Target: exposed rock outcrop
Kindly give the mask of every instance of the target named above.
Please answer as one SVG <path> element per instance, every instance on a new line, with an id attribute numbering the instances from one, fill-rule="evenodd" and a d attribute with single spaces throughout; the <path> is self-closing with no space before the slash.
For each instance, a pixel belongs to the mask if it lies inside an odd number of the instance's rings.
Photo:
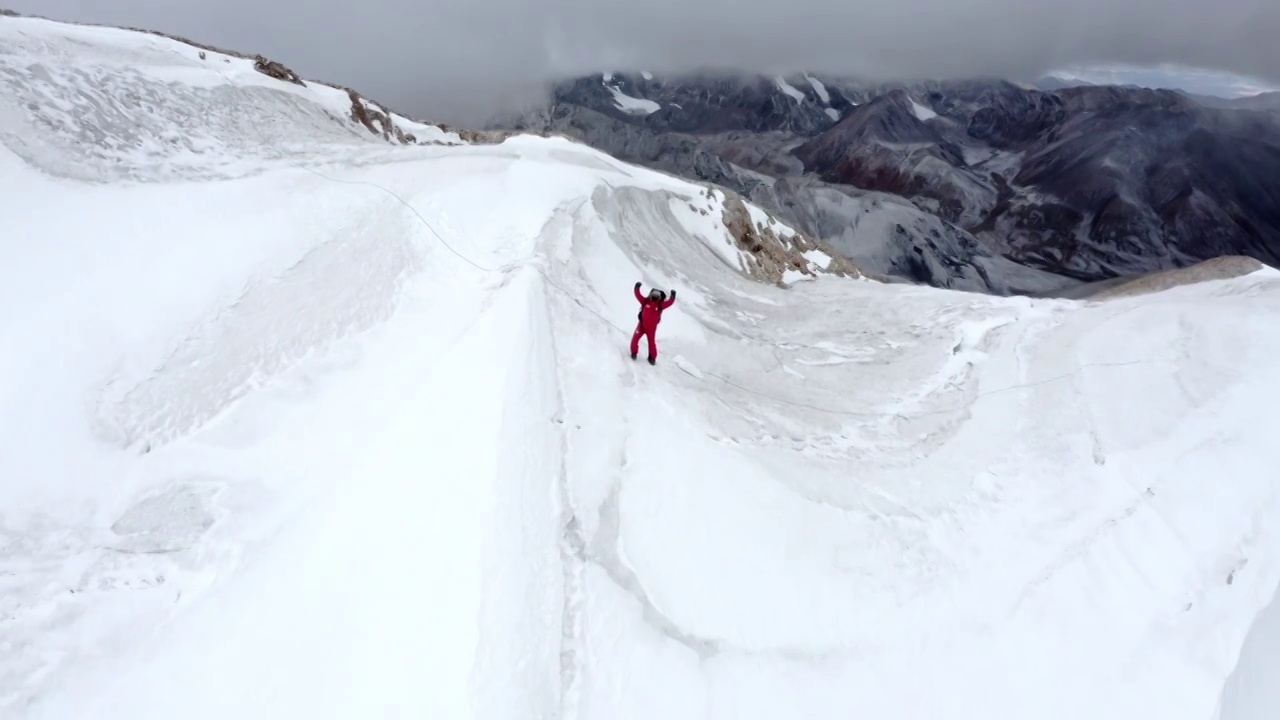
<path id="1" fill-rule="evenodd" d="M 942 287 L 1006 294 L 1053 295 L 1087 283 L 1175 268 L 1226 255 L 1242 255 L 1280 265 L 1280 116 L 1274 111 L 1233 109 L 1247 104 L 1225 101 L 1214 108 L 1177 92 L 1115 87 L 1065 87 L 1046 92 L 999 81 L 950 81 L 888 85 L 803 75 L 786 78 L 662 77 L 607 74 L 578 79 L 556 87 L 550 107 L 524 116 L 513 126 L 562 131 L 619 158 L 731 189 L 807 234 L 825 239 L 866 271 L 897 276 Z M 1246 105 L 1269 107 L 1265 95 Z"/>
<path id="2" fill-rule="evenodd" d="M 417 141 L 413 135 L 404 133 L 396 124 L 388 112 L 376 105 L 365 100 L 353 89 L 344 87 L 352 104 L 350 116 L 353 121 L 364 126 L 372 133 L 380 136 L 385 140 L 394 140 L 402 144 L 411 144 Z"/>
<path id="3" fill-rule="evenodd" d="M 502 130 L 454 129 L 454 133 L 455 131 L 463 141 L 469 144 L 500 144 L 509 138 L 522 133 L 516 131 Z"/>
<path id="4" fill-rule="evenodd" d="M 921 205 L 845 184 L 824 181 L 806 169 L 794 152 L 807 138 L 798 132 L 822 132 L 875 98 L 872 94 L 850 95 L 834 84 L 824 84 L 815 78 L 797 80 L 785 89 L 775 80 L 760 82 L 691 79 L 663 80 L 613 74 L 608 82 L 598 75 L 557 88 L 551 107 L 500 121 L 501 126 L 562 133 L 619 158 L 698 181 L 715 183 L 770 211 L 809 237 L 820 237 L 871 277 L 899 276 L 948 288 L 1004 294 L 1053 292 L 1080 282 L 1019 265 L 999 256 L 968 233 L 933 215 L 947 200 L 921 197 Z M 660 109 L 646 114 L 623 110 L 615 93 L 651 99 Z M 953 183 L 951 206 L 978 192 L 976 184 L 962 178 Z M 988 179 L 986 194 L 997 200 L 1000 193 Z M 896 107 L 911 112 L 905 95 Z M 908 116 L 907 122 L 923 128 L 917 117 Z M 963 151 L 953 147 L 945 151 L 953 156 Z M 795 100 L 794 93 L 803 91 L 804 101 Z M 886 156 L 885 168 L 896 160 Z"/>
<path id="5" fill-rule="evenodd" d="M 255 55 L 253 67 L 256 71 L 273 78 L 305 87 L 305 82 L 294 72 L 277 61 L 272 61 L 261 55 Z"/>
<path id="6" fill-rule="evenodd" d="M 745 269 L 750 276 L 760 281 L 782 285 L 785 272 L 794 271 L 812 277 L 820 273 L 855 278 L 864 276 L 856 265 L 823 243 L 810 238 L 799 232 L 790 232 L 769 216 L 769 222 L 753 222 L 752 214 L 739 195 L 726 192 L 722 221 L 738 246 L 749 258 Z M 816 262 L 811 256 L 816 251 L 829 259 L 825 264 Z M 708 197 L 712 196 L 713 190 L 708 188 Z"/>

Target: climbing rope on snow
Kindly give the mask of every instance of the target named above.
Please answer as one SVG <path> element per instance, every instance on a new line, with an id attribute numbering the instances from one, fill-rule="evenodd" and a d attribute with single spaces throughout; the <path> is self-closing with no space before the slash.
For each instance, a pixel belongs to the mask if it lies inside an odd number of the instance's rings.
<path id="1" fill-rule="evenodd" d="M 984 398 L 1013 391 L 1038 387 L 1076 377 L 1084 370 L 1092 368 L 1123 367 L 1144 364 L 1144 360 L 1109 363 L 1090 363 L 1079 366 L 1071 372 L 1036 382 L 1014 385 L 978 393 L 968 402 L 953 407 L 915 412 L 905 414 L 901 412 L 861 411 L 820 405 L 778 396 L 757 390 L 711 370 L 700 370 L 701 374 L 715 379 L 742 392 L 771 402 L 833 415 L 869 418 L 904 418 L 949 415 L 970 410 L 974 403 Z M 416 207 L 396 192 L 376 182 L 335 177 L 282 155 L 285 163 L 327 181 L 341 184 L 370 187 L 385 193 L 407 209 L 445 249 L 460 260 L 481 272 L 499 274 L 521 267 L 533 268 L 552 288 L 626 338 L 631 333 L 582 301 L 552 278 L 543 268 L 529 264 L 502 269 L 489 267 L 467 256 L 448 242 Z M 209 65 L 208 67 L 224 79 L 229 86 L 239 89 L 244 88 L 219 68 Z M 677 370 L 696 381 L 706 383 L 706 379 L 676 363 Z M 265 147 L 273 144 L 255 124 L 249 124 Z M 185 61 L 190 59 L 176 49 L 168 48 Z"/>
<path id="2" fill-rule="evenodd" d="M 707 376 L 743 393 L 775 403 L 833 415 L 868 418 L 895 418 L 904 419 L 955 414 L 972 409 L 974 404 L 985 398 L 1014 391 L 1034 388 L 1070 379 L 1087 369 L 1125 367 L 1148 364 L 1144 359 L 1118 362 L 1084 364 L 1067 373 L 1034 382 L 1022 383 L 978 393 L 966 403 L 952 407 L 910 413 L 894 412 L 859 411 L 820 405 L 778 396 L 752 388 L 713 371 L 703 370 L 695 373 L 677 363 L 675 368 L 699 383 L 707 383 Z M 402 196 L 387 187 L 371 181 L 335 177 L 298 162 L 287 156 L 282 156 L 285 163 L 330 182 L 374 188 L 386 194 L 408 209 L 442 246 L 461 261 L 482 272 L 492 274 L 505 274 L 520 267 L 530 267 L 565 297 L 624 337 L 629 337 L 629 331 L 587 304 L 557 282 L 539 266 L 530 263 L 504 268 L 492 268 L 474 260 L 451 245 L 423 214 Z M 1154 511 L 1183 546 L 1197 568 L 1204 574 L 1203 564 L 1194 554 L 1184 536 L 1151 501 L 1146 492 L 1140 492 L 1126 476 L 1125 481 L 1145 504 Z M 240 84 L 215 66 L 213 70 L 232 87 L 240 89 Z M 259 128 L 251 123 L 254 132 L 266 147 L 273 143 L 263 135 Z M 185 61 L 187 57 L 173 48 L 168 48 Z"/>

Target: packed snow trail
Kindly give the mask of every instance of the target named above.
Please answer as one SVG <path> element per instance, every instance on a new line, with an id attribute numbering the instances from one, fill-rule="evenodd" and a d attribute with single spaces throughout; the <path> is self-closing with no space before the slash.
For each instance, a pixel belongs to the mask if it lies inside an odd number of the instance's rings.
<path id="1" fill-rule="evenodd" d="M 1280 275 L 1272 271 L 1101 303 L 997 298 L 832 277 L 773 288 L 744 277 L 716 192 L 621 163 L 568 141 L 520 137 L 495 146 L 393 147 L 349 129 L 328 88 L 275 84 L 230 59 L 153 36 L 0 17 L 0 79 L 21 93 L 0 96 L 0 180 L 10 257 L 0 267 L 0 478 L 0 716 L 31 718 L 423 717 L 460 718 L 1205 718 L 1242 718 L 1262 700 L 1244 680 L 1268 666 L 1270 602 L 1280 579 L 1280 489 L 1273 480 L 1271 416 L 1280 394 Z M 635 281 L 680 292 L 660 327 L 657 368 L 627 357 Z M 122 86 L 73 112 L 60 110 L 102 81 Z M 149 99 L 149 114 L 117 101 L 127 89 Z"/>

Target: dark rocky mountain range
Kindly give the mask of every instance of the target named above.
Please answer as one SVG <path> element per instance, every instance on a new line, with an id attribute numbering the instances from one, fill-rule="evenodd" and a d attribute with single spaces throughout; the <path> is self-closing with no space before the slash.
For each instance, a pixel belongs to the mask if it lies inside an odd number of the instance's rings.
<path id="1" fill-rule="evenodd" d="M 803 231 L 822 237 L 869 272 L 952 288 L 998 293 L 1054 294 L 1084 283 L 1181 267 L 1223 255 L 1242 255 L 1280 266 L 1280 118 L 1275 113 L 1232 106 L 1211 107 L 1179 92 L 1105 86 L 1062 87 L 1049 92 L 995 80 L 878 84 L 809 76 L 656 78 L 647 74 L 602 74 L 558 85 L 549 106 L 504 124 L 563 132 L 623 159 L 687 177 L 721 184 L 768 208 Z"/>

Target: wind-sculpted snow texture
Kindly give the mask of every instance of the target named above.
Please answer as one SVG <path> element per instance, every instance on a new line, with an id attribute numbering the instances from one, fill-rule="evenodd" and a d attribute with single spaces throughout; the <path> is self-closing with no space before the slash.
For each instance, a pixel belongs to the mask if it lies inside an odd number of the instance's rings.
<path id="1" fill-rule="evenodd" d="M 1280 126 L 1275 114 L 1245 109 L 1266 107 L 1267 97 L 1211 108 L 1175 92 L 1110 87 L 1071 87 L 1045 92 L 994 81 L 919 82 L 901 86 L 832 78 L 660 77 L 616 74 L 583 78 L 557 87 L 549 111 L 520 119 L 524 126 L 559 129 L 626 160 L 730 186 L 808 232 L 832 242 L 868 271 L 942 287 L 998 293 L 1058 294 L 1078 283 L 1175 268 L 1226 255 L 1247 255 L 1274 265 L 1280 260 Z M 645 115 L 623 112 L 611 99 L 614 89 L 659 107 Z"/>
<path id="2" fill-rule="evenodd" d="M 392 147 L 316 132 L 310 157 L 329 158 L 321 176 L 274 156 L 234 125 L 200 126 L 213 145 L 237 147 L 241 178 L 205 181 L 228 163 L 213 155 L 186 180 L 173 164 L 129 156 L 120 173 L 146 182 L 107 184 L 65 179 L 64 168 L 93 167 L 101 147 L 75 143 L 70 125 L 37 134 L 26 111 L 0 117 L 0 196 L 12 202 L 0 279 L 0 348 L 0 715 L 27 718 L 849 718 L 1202 718 L 1250 697 L 1230 694 L 1228 676 L 1267 666 L 1263 615 L 1280 578 L 1280 489 L 1274 482 L 1272 415 L 1280 392 L 1280 275 L 1271 270 L 1100 302 L 998 298 L 817 273 L 776 285 L 753 280 L 723 220 L 723 193 L 626 164 L 568 140 L 516 137 L 497 145 Z M 0 18 L 0 37 L 55 69 L 127 49 L 136 36 L 102 30 L 65 58 L 45 51 L 84 29 Z M 680 291 L 659 332 L 662 354 L 656 368 L 627 357 L 635 281 Z M 308 128 L 307 95 L 287 88 L 226 96 L 226 113 L 252 114 L 288 95 L 273 123 Z M 191 92 L 177 87 L 161 113 L 194 117 Z M 1256 660 L 1235 662 L 1248 634 Z"/>
<path id="3" fill-rule="evenodd" d="M 252 60 L 199 49 L 162 36 L 97 27 L 62 25 L 39 19 L 5 18 L 6 32 L 0 35 L 0 115 L 6 128 L 0 138 L 12 152 L 52 174 L 90 181 L 214 179 L 239 176 L 254 170 L 261 159 L 350 160 L 380 140 L 350 118 L 351 102 L 345 91 L 319 84 L 298 87 L 254 72 Z M 460 142 L 455 134 L 396 118 L 399 124 L 420 134 L 421 141 Z M 328 155 L 317 157 L 317 140 L 322 140 Z"/>

